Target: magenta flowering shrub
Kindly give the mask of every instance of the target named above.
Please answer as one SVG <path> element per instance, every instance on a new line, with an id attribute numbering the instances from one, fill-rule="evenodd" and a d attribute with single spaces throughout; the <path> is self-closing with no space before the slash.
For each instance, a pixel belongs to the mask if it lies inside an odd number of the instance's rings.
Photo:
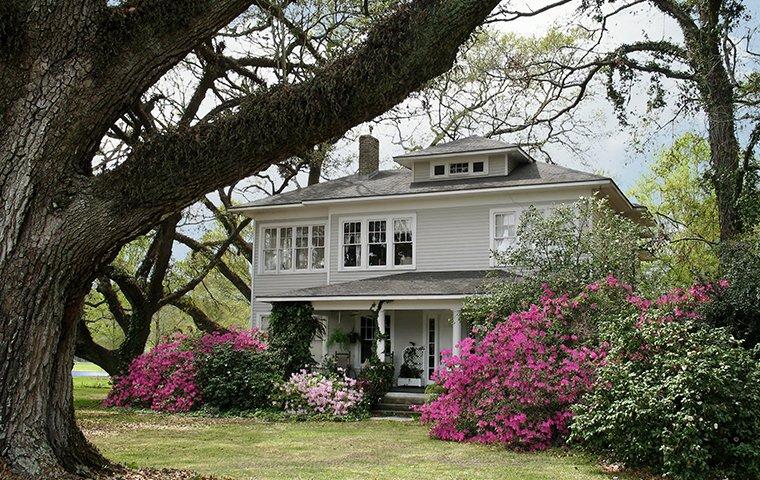
<path id="1" fill-rule="evenodd" d="M 281 386 L 281 399 L 285 412 L 289 414 L 310 416 L 323 414 L 328 416 L 343 417 L 357 412 L 364 396 L 363 392 L 357 385 L 355 380 L 342 374 L 328 375 L 318 372 L 309 372 L 302 370 L 292 374 L 289 380 Z"/>
<path id="2" fill-rule="evenodd" d="M 187 412 L 202 405 L 202 386 L 198 385 L 196 361 L 199 354 L 210 355 L 216 345 L 229 345 L 236 350 L 249 350 L 260 351 L 266 349 L 266 345 L 257 329 L 238 331 L 234 330 L 224 333 L 215 332 L 197 337 L 190 337 L 180 334 L 175 335 L 169 340 L 158 344 L 151 350 L 137 357 L 131 364 L 125 375 L 114 378 L 113 387 L 104 402 L 104 406 L 136 408 L 144 408 L 172 413 Z"/>
<path id="3" fill-rule="evenodd" d="M 604 281 L 591 283 L 577 297 L 559 296 L 545 287 L 540 303 L 524 311 L 514 313 L 498 324 L 480 340 L 466 338 L 459 343 L 460 355 L 456 356 L 446 351 L 434 378 L 444 391 L 432 401 L 418 408 L 422 422 L 431 425 L 430 435 L 438 439 L 506 445 L 511 448 L 529 450 L 542 449 L 565 439 L 572 416 L 571 407 L 587 392 L 593 389 L 597 370 L 604 365 L 609 345 L 598 337 L 609 338 L 616 327 L 614 319 L 634 318 L 645 319 L 649 311 L 657 308 L 661 321 L 695 318 L 699 305 L 707 301 L 716 288 L 725 288 L 724 284 L 695 286 L 689 289 L 675 290 L 653 301 L 635 294 L 632 287 L 609 275 Z"/>

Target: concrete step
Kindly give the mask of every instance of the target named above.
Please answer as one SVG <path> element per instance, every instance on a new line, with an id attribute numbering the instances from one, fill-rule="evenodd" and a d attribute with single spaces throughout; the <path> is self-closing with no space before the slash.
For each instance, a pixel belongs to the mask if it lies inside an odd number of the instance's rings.
<path id="1" fill-rule="evenodd" d="M 411 418 L 417 415 L 415 412 L 407 411 L 386 410 L 381 408 L 377 408 L 371 412 L 374 417 L 393 417 L 397 418 L 398 417 Z"/>
<path id="2" fill-rule="evenodd" d="M 378 405 L 378 409 L 384 410 L 395 411 L 406 412 L 411 411 L 412 405 L 406 404 L 402 404 L 388 403 L 383 401 Z"/>
<path id="3" fill-rule="evenodd" d="M 394 404 L 402 404 L 406 405 L 423 404 L 427 399 L 427 395 L 423 393 L 392 392 L 388 392 L 384 397 L 382 401 L 383 403 Z"/>

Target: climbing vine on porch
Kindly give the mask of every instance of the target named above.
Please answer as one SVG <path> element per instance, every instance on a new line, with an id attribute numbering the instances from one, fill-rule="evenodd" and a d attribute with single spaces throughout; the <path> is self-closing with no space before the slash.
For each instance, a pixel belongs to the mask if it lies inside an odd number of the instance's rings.
<path id="1" fill-rule="evenodd" d="M 312 367 L 317 363 L 310 353 L 311 342 L 316 338 L 321 338 L 325 333 L 325 326 L 314 314 L 313 306 L 308 302 L 280 302 L 274 303 L 269 318 L 269 340 L 270 350 L 282 364 L 286 378 L 304 368 Z"/>

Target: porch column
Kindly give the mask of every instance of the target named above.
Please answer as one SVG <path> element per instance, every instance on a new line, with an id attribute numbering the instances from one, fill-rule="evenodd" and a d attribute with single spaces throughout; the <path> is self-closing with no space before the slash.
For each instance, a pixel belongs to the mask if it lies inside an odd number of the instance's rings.
<path id="1" fill-rule="evenodd" d="M 383 363 L 385 360 L 385 308 L 381 306 L 378 312 L 377 322 L 378 326 L 379 337 L 377 341 L 377 349 L 378 357 Z"/>
<path id="2" fill-rule="evenodd" d="M 460 319 L 461 309 L 457 308 L 458 309 L 452 309 L 452 351 L 454 355 L 459 355 L 460 353 L 458 345 L 461 339 L 461 321 Z"/>

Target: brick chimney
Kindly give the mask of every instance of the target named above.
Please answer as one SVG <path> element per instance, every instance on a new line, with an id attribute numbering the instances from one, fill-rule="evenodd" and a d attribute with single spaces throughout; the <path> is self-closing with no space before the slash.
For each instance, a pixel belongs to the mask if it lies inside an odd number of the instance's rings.
<path id="1" fill-rule="evenodd" d="M 371 135 L 361 135 L 359 138 L 359 165 L 358 174 L 366 176 L 370 176 L 379 170 L 379 140 Z"/>

